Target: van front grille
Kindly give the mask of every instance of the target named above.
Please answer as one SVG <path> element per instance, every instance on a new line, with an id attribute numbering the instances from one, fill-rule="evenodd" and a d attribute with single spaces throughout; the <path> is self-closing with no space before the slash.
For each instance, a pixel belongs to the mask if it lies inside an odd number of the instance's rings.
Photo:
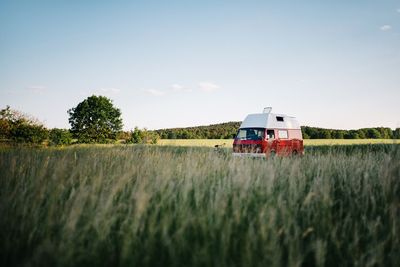
<path id="1" fill-rule="evenodd" d="M 233 147 L 233 152 L 238 153 L 262 153 L 262 148 L 260 144 L 234 144 Z"/>

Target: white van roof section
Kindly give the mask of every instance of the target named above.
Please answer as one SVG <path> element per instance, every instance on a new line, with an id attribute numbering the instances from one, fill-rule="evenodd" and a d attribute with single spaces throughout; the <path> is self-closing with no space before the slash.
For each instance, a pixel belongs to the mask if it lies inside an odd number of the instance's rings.
<path id="1" fill-rule="evenodd" d="M 240 128 L 257 128 L 278 129 L 301 129 L 299 124 L 296 118 L 287 116 L 283 114 L 263 113 L 259 113 L 255 114 L 249 114 L 241 124 Z"/>

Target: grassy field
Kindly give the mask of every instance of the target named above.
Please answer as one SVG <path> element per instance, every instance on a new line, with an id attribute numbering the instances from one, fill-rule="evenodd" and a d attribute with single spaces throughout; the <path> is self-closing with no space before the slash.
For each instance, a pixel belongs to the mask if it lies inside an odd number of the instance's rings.
<path id="1" fill-rule="evenodd" d="M 232 158 L 229 153 L 216 153 L 212 149 L 152 146 L 92 146 L 51 149 L 8 148 L 0 151 L 0 266 L 398 266 L 400 259 L 400 145 L 313 146 L 303 157 L 262 160 Z"/>
<path id="2" fill-rule="evenodd" d="M 345 145 L 368 144 L 389 144 L 400 143 L 400 141 L 395 139 L 335 139 L 304 139 L 304 145 L 307 146 L 335 145 Z M 216 145 L 220 145 L 225 144 L 226 147 L 231 147 L 233 143 L 233 139 L 162 139 L 158 141 L 158 145 L 167 146 L 190 146 L 197 147 L 201 146 L 208 147 L 213 147 Z"/>

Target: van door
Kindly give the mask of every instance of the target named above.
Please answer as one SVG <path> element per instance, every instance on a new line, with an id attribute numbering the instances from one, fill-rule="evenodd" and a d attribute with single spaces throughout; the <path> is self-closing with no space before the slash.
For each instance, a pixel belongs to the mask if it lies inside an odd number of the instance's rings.
<path id="1" fill-rule="evenodd" d="M 267 141 L 267 145 L 265 150 L 264 153 L 270 154 L 272 150 L 273 151 L 276 153 L 277 147 L 277 139 L 275 137 L 275 131 L 273 130 L 268 130 L 267 128 L 266 135 Z"/>

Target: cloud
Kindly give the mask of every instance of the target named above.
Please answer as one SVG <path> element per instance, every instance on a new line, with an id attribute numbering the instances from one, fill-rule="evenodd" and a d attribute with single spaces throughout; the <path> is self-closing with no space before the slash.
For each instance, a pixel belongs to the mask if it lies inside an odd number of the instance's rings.
<path id="1" fill-rule="evenodd" d="M 166 93 L 163 91 L 158 90 L 154 89 L 144 89 L 144 91 L 154 96 L 164 96 Z"/>
<path id="2" fill-rule="evenodd" d="M 390 25 L 384 25 L 380 27 L 380 30 L 384 31 L 388 31 L 392 29 L 392 26 Z"/>
<path id="3" fill-rule="evenodd" d="M 214 83 L 210 82 L 200 82 L 198 85 L 200 89 L 201 90 L 207 92 L 212 92 L 217 90 L 221 88 L 220 86 Z"/>
<path id="4" fill-rule="evenodd" d="M 33 93 L 38 94 L 42 94 L 48 89 L 44 86 L 40 85 L 36 85 L 34 86 L 30 86 L 25 89 Z"/>

